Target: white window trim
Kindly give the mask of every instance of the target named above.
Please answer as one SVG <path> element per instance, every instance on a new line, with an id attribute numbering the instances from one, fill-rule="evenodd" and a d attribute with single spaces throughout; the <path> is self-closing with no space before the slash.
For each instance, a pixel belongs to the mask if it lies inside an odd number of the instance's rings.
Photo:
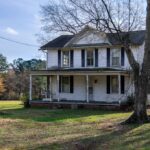
<path id="1" fill-rule="evenodd" d="M 111 54 L 110 61 L 111 67 L 121 67 L 121 51 L 118 49 L 113 49 L 111 50 Z M 113 50 L 118 50 L 119 54 L 119 65 L 113 65 L 112 60 L 112 56 Z"/>
<path id="2" fill-rule="evenodd" d="M 70 68 L 70 50 L 66 50 L 62 51 L 61 52 L 61 67 L 66 68 Z M 68 51 L 69 53 L 69 65 L 68 66 L 64 66 L 63 59 L 63 52 L 65 51 Z"/>
<path id="3" fill-rule="evenodd" d="M 89 68 L 91 68 L 95 67 L 95 50 L 93 49 L 89 49 L 91 50 L 86 50 L 85 55 L 85 66 Z M 87 51 L 93 51 L 93 65 L 92 66 L 88 66 L 87 63 Z"/>

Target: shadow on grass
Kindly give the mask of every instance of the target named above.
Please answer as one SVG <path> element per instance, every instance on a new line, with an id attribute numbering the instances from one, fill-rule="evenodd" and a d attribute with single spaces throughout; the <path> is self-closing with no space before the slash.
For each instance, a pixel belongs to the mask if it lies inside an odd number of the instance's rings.
<path id="1" fill-rule="evenodd" d="M 76 110 L 66 109 L 56 109 L 52 110 L 48 109 L 43 109 L 31 108 L 27 109 L 21 108 L 17 108 L 19 109 L 12 109 L 0 110 L 0 118 L 20 119 L 29 120 L 40 122 L 60 122 L 64 120 L 78 119 L 78 118 L 94 116 L 99 118 L 102 119 L 108 116 L 109 115 L 115 116 L 122 113 L 123 112 L 114 111 L 94 110 L 80 109 Z"/>
<path id="2" fill-rule="evenodd" d="M 139 125 L 118 125 L 118 124 L 112 126 L 112 129 L 102 129 L 98 132 L 96 136 L 91 136 L 76 138 L 67 142 L 60 143 L 46 144 L 38 145 L 34 145 L 33 149 L 39 150 L 42 149 L 61 150 L 106 150 L 104 149 L 111 150 L 127 150 L 139 148 L 146 148 L 150 146 L 150 143 L 145 143 L 147 142 L 141 144 L 141 138 L 138 138 L 138 137 L 133 141 L 134 140 L 128 140 L 128 138 L 130 138 L 132 139 L 132 135 L 128 134 L 137 128 L 141 126 Z M 147 134 L 142 141 L 147 141 L 147 138 L 150 138 L 150 132 L 147 137 Z M 138 145 L 134 143 L 139 143 L 139 145 Z M 126 142 L 127 140 L 128 142 L 128 143 Z"/>
<path id="3" fill-rule="evenodd" d="M 150 129 L 148 124 L 144 125 L 120 125 L 115 122 L 119 122 L 117 121 L 112 121 L 112 124 L 107 124 L 107 122 L 110 123 L 112 118 L 116 118 L 120 119 L 120 116 L 124 118 L 130 114 L 125 114 L 121 112 L 112 111 L 92 110 L 81 110 L 59 109 L 55 110 L 45 109 L 26 109 L 20 108 L 18 109 L 14 109 L 0 110 L 0 118 L 17 119 L 21 119 L 38 122 L 62 122 L 65 120 L 76 119 L 80 119 L 81 122 L 84 116 L 85 117 L 95 116 L 99 118 L 105 119 L 106 118 L 106 126 L 104 121 L 103 125 L 105 126 L 101 126 L 101 122 L 99 122 L 95 125 L 99 124 L 100 128 L 96 129 L 96 135 L 93 133 L 88 134 L 84 133 L 80 136 L 75 138 L 64 141 L 59 141 L 51 143 L 51 141 L 44 142 L 39 144 L 34 142 L 32 146 L 28 145 L 26 149 L 33 149 L 40 150 L 42 149 L 59 150 L 102 150 L 106 149 L 108 150 L 116 150 L 137 149 L 141 148 L 144 149 L 148 149 L 150 146 Z M 40 141 L 44 141 L 49 137 L 43 136 L 42 136 L 40 140 Z M 74 134 L 72 130 L 70 134 Z M 62 136 L 65 135 L 65 131 L 62 135 Z M 93 127 L 93 124 L 89 126 Z M 63 128 L 62 126 L 62 130 L 66 130 Z M 110 118 L 107 117 L 110 116 Z M 66 129 L 69 130 L 69 128 Z M 88 129 L 91 130 L 91 128 Z M 55 138 L 58 136 L 54 137 Z"/>
<path id="4" fill-rule="evenodd" d="M 150 129 L 145 130 L 140 132 L 140 135 L 133 135 L 134 130 L 135 130 L 141 126 L 139 125 L 124 125 L 126 126 L 121 125 L 117 125 L 117 127 L 118 129 L 113 130 L 109 132 L 105 131 L 106 130 L 102 131 L 104 133 L 96 136 L 97 137 L 93 136 L 89 137 L 78 140 L 76 140 L 72 142 L 63 143 L 62 145 L 63 146 L 59 145 L 59 147 L 62 147 L 65 145 L 67 145 L 67 149 L 74 150 L 81 150 L 79 149 L 85 150 L 105 150 L 103 149 L 112 150 L 119 150 L 142 149 L 149 150 L 150 146 Z M 76 145 L 79 145 L 80 148 L 76 147 Z M 90 149 L 89 148 L 90 146 Z"/>

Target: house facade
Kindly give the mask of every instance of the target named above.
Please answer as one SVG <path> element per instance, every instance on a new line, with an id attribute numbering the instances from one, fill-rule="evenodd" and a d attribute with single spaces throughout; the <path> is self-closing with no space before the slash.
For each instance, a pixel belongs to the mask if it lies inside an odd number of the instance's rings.
<path id="1" fill-rule="evenodd" d="M 117 41 L 114 34 L 101 32 L 94 29 L 88 26 L 87 26 L 81 31 L 75 35 L 63 35 L 49 42 L 40 48 L 47 52 L 47 66 L 46 70 L 32 71 L 30 77 L 30 100 L 32 100 L 32 77 L 41 75 L 42 76 L 47 76 L 47 92 L 46 96 L 45 101 L 70 102 L 100 103 L 113 104 L 119 104 L 126 101 L 128 97 L 134 93 L 133 79 L 132 72 L 130 65 L 123 46 Z M 144 41 L 145 31 L 134 31 L 130 33 L 131 50 L 132 49 L 135 59 L 141 64 L 143 59 L 144 51 Z"/>

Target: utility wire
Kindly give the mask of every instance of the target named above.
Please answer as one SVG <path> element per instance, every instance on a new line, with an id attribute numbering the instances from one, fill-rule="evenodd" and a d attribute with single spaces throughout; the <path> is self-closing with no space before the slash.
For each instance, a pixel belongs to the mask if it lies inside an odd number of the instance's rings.
<path id="1" fill-rule="evenodd" d="M 21 45 L 33 47 L 38 47 L 40 46 L 31 44 L 18 41 L 14 40 L 1 36 L 0 35 L 0 39 L 1 39 L 11 42 Z"/>

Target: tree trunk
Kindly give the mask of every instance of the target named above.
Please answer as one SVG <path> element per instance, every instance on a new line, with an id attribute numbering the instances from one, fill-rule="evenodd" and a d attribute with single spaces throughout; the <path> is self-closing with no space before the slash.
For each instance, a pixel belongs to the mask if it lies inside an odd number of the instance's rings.
<path id="1" fill-rule="evenodd" d="M 149 122 L 149 118 L 147 114 L 146 106 L 147 98 L 148 78 L 148 77 L 150 69 L 149 60 L 150 56 L 150 0 L 147 0 L 147 9 L 146 26 L 146 30 L 145 45 L 145 49 L 144 54 L 143 63 L 140 69 L 140 65 L 136 63 L 136 62 L 133 58 L 132 54 L 128 46 L 126 49 L 126 52 L 131 66 L 133 70 L 134 78 L 135 97 L 134 107 L 134 111 L 133 114 L 123 123 L 145 123 Z"/>
<path id="2" fill-rule="evenodd" d="M 125 124 L 136 123 L 140 124 L 149 122 L 149 118 L 148 117 L 146 108 L 147 96 L 147 91 L 148 81 L 148 77 L 146 73 L 142 71 L 140 75 L 138 69 L 134 74 L 134 82 L 135 94 L 134 111 L 132 115 L 124 122 Z"/>

